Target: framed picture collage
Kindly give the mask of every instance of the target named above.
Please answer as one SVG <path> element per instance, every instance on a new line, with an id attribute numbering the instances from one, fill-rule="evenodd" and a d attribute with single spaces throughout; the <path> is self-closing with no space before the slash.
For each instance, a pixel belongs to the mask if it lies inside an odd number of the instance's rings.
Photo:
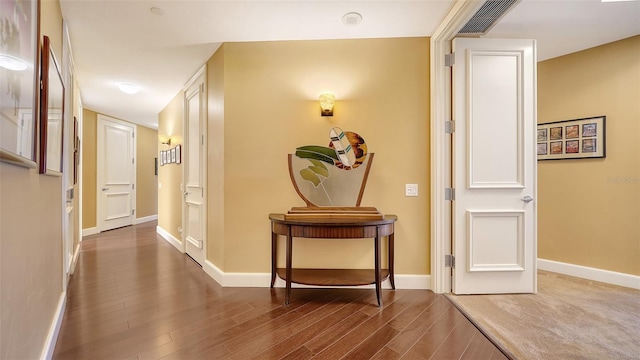
<path id="1" fill-rule="evenodd" d="M 605 128 L 606 116 L 598 116 L 589 118 L 561 121 L 543 124 L 539 124 L 537 128 L 537 152 L 538 160 L 572 159 L 589 158 L 604 158 L 606 154 L 605 149 Z"/>

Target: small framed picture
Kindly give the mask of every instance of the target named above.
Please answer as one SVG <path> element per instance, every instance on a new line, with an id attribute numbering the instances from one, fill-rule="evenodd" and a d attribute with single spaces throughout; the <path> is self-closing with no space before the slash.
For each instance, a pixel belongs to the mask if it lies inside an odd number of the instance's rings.
<path id="1" fill-rule="evenodd" d="M 560 141 L 556 142 L 551 142 L 550 145 L 550 153 L 553 154 L 561 154 L 563 153 L 563 149 L 562 142 Z"/>
<path id="2" fill-rule="evenodd" d="M 543 141 L 547 141 L 548 139 L 548 135 L 547 137 L 548 131 L 547 127 L 543 129 L 538 129 L 537 132 L 537 140 L 538 142 Z"/>
<path id="3" fill-rule="evenodd" d="M 566 141 L 566 153 L 568 154 L 572 154 L 579 153 L 579 140 L 569 140 L 571 141 Z"/>
<path id="4" fill-rule="evenodd" d="M 579 129 L 579 125 L 569 125 L 571 126 L 566 126 L 566 139 L 572 139 L 577 138 L 580 136 Z"/>
<path id="5" fill-rule="evenodd" d="M 170 162 L 172 163 L 176 163 L 176 148 L 172 148 L 174 149 L 171 149 L 171 158 Z"/>
<path id="6" fill-rule="evenodd" d="M 176 163 L 180 164 L 181 162 L 181 145 L 177 145 L 176 148 Z"/>
<path id="7" fill-rule="evenodd" d="M 538 160 L 570 159 L 593 158 L 604 158 L 606 155 L 606 116 L 597 116 L 588 118 L 569 120 L 538 124 L 537 131 L 537 152 Z M 548 131 L 548 140 L 544 140 L 544 130 Z"/>
<path id="8" fill-rule="evenodd" d="M 595 123 L 590 123 L 586 124 L 582 124 L 582 137 L 592 137 L 597 135 L 597 124 Z"/>
<path id="9" fill-rule="evenodd" d="M 545 141 L 545 143 L 538 143 L 537 146 L 537 155 L 546 155 L 548 152 L 548 145 Z"/>
<path id="10" fill-rule="evenodd" d="M 582 152 L 585 153 L 592 153 L 596 152 L 596 147 L 597 147 L 595 139 L 583 139 L 582 142 Z"/>
<path id="11" fill-rule="evenodd" d="M 550 140 L 562 140 L 563 136 L 562 133 L 563 135 L 562 127 L 553 127 L 549 129 L 550 131 Z"/>
<path id="12" fill-rule="evenodd" d="M 163 166 L 165 162 L 164 161 L 164 151 L 160 151 L 159 158 L 159 165 L 162 166 Z"/>

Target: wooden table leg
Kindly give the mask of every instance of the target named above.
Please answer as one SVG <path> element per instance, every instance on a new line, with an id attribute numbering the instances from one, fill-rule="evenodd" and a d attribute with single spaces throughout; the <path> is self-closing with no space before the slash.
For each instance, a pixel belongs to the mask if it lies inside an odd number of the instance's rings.
<path id="1" fill-rule="evenodd" d="M 276 276 L 276 272 L 277 250 L 277 237 L 278 237 L 276 233 L 272 232 L 272 249 L 271 247 L 272 254 L 272 258 L 271 279 L 271 283 L 270 287 L 273 288 L 275 283 Z"/>
<path id="2" fill-rule="evenodd" d="M 375 285 L 376 295 L 379 308 L 382 306 L 381 289 L 381 281 L 380 258 L 380 238 L 377 233 L 374 242 L 374 246 L 375 268 L 374 273 L 375 271 Z"/>
<path id="3" fill-rule="evenodd" d="M 286 292 L 285 305 L 288 305 L 290 302 L 291 287 L 292 275 L 292 243 L 291 228 L 292 227 L 288 226 L 287 231 L 286 257 Z"/>
<path id="4" fill-rule="evenodd" d="M 392 288 L 394 290 L 396 289 L 395 285 L 394 274 L 394 235 L 392 232 L 388 237 L 388 243 L 389 247 L 388 252 L 389 260 L 388 258 L 389 273 L 389 277 Z"/>

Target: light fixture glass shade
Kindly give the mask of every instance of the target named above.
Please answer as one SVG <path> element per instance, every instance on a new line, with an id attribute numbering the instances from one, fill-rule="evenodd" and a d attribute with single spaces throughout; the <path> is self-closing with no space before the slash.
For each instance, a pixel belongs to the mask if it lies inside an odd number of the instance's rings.
<path id="1" fill-rule="evenodd" d="M 333 116 L 333 110 L 335 99 L 335 95 L 331 93 L 324 93 L 319 96 L 321 111 L 321 115 L 324 116 Z"/>
<path id="2" fill-rule="evenodd" d="M 140 90 L 140 89 L 137 85 L 130 83 L 119 83 L 118 86 L 121 91 L 127 94 L 137 94 Z"/>

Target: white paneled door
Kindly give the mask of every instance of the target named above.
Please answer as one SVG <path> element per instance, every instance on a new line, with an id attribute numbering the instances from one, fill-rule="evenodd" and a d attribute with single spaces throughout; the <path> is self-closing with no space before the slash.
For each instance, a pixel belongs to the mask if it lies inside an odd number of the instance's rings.
<path id="1" fill-rule="evenodd" d="M 183 177 L 184 190 L 183 217 L 183 241 L 185 245 L 185 252 L 198 263 L 202 265 L 205 259 L 205 243 L 206 223 L 205 218 L 206 214 L 205 193 L 206 172 L 205 141 L 206 117 L 204 67 L 185 88 L 184 94 L 185 98 L 185 143 Z"/>
<path id="2" fill-rule="evenodd" d="M 536 73 L 535 42 L 530 40 L 470 39 L 454 39 L 455 62 L 453 69 L 453 107 L 455 123 L 453 160 L 455 193 L 453 222 L 454 226 L 452 250 L 455 257 L 452 288 L 455 294 L 532 293 L 536 291 L 536 164 L 535 141 L 536 115 Z"/>
<path id="3" fill-rule="evenodd" d="M 98 205 L 98 224 L 100 232 L 133 224 L 135 215 L 135 126 L 118 120 L 98 115 L 98 166 L 97 187 Z"/>

